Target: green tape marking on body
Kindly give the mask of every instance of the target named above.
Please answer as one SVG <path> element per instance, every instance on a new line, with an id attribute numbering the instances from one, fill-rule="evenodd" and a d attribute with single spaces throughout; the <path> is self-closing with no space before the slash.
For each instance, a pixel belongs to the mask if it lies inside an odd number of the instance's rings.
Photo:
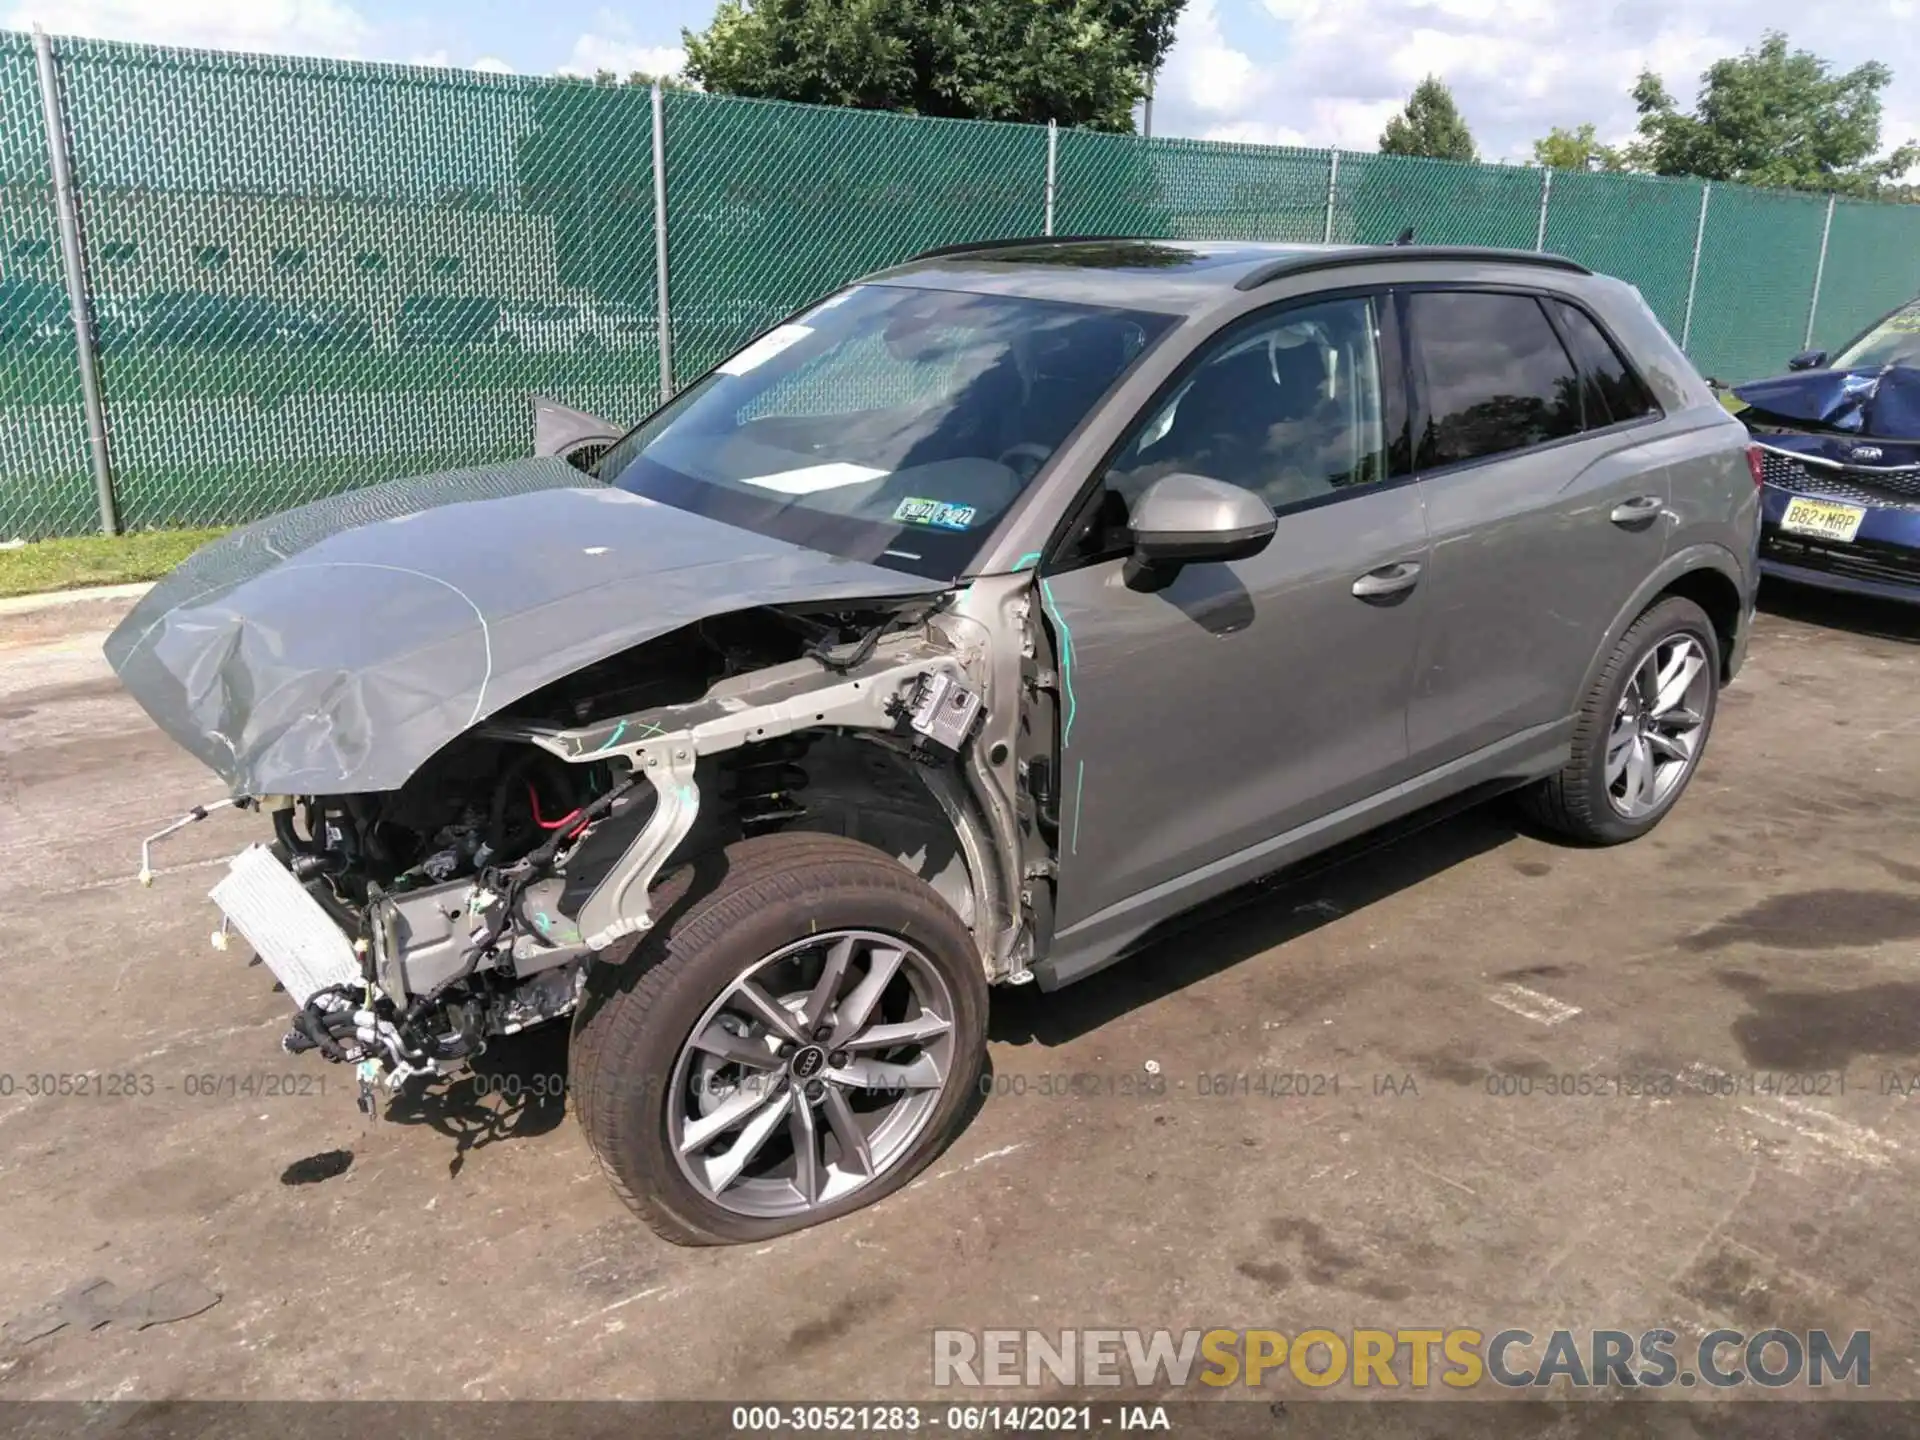
<path id="1" fill-rule="evenodd" d="M 1047 581 L 1042 578 L 1040 586 L 1047 610 L 1059 630 L 1061 655 L 1060 662 L 1062 685 L 1066 700 L 1066 712 L 1062 725 L 1062 749 L 1070 743 L 1071 731 L 1077 708 L 1072 683 L 1073 648 L 1070 630 L 1063 618 Z"/>

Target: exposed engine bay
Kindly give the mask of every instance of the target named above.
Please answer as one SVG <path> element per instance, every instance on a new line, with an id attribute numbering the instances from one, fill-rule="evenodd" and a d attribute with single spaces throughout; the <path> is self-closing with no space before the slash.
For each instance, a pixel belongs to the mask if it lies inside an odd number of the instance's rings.
<path id="1" fill-rule="evenodd" d="M 702 620 L 547 684 L 449 742 L 398 789 L 355 794 L 242 796 L 235 803 L 264 812 L 272 838 L 241 853 L 212 893 L 230 927 L 251 942 L 298 1007 L 285 1048 L 359 1066 L 363 1109 L 374 1112 L 373 1084 L 457 1072 L 498 1037 L 569 1014 L 582 996 L 589 962 L 619 962 L 621 943 L 655 924 L 649 891 L 676 859 L 774 829 L 818 829 L 867 840 L 915 867 L 975 930 L 986 957 L 1005 951 L 1014 927 L 1006 878 L 994 874 L 997 830 L 1011 821 L 972 745 L 985 691 L 942 595 L 838 609 L 759 607 Z"/>

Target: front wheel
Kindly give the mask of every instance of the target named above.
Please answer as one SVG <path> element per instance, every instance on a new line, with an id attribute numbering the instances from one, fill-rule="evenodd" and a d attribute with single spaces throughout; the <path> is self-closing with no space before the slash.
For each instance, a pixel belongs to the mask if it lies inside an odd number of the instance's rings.
<path id="1" fill-rule="evenodd" d="M 1675 595 L 1651 605 L 1622 636 L 1577 713 L 1570 762 L 1559 772 L 1521 793 L 1521 804 L 1534 819 L 1570 838 L 1590 844 L 1617 844 L 1645 834 L 1669 812 L 1691 779 L 1707 743 L 1716 708 L 1721 664 L 1719 637 L 1706 613 L 1694 602 Z"/>
<path id="2" fill-rule="evenodd" d="M 964 1125 L 983 1065 L 987 1000 L 984 970 L 968 930 L 933 890 L 892 858 L 841 837 L 788 832 L 728 846 L 678 900 L 664 887 L 665 920 L 624 964 L 596 966 L 575 1024 L 573 1062 L 575 1102 L 590 1145 L 620 1196 L 662 1237 L 683 1245 L 759 1241 L 848 1213 L 897 1190 L 942 1150 Z"/>

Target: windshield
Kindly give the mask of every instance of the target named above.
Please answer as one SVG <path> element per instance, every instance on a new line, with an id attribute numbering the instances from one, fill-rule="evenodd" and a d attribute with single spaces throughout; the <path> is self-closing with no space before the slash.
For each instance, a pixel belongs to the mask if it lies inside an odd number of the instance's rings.
<path id="1" fill-rule="evenodd" d="M 1122 374 L 1172 324 L 1172 317 L 1011 297 L 864 284 L 844 291 L 750 344 L 613 447 L 595 469 L 599 477 L 624 489 L 793 543 L 937 579 L 952 579 L 967 569 L 992 528 L 1058 447 Z"/>
<path id="2" fill-rule="evenodd" d="M 1920 365 L 1920 299 L 1895 311 L 1854 342 L 1831 363 L 1833 369 L 1863 369 L 1895 364 Z"/>

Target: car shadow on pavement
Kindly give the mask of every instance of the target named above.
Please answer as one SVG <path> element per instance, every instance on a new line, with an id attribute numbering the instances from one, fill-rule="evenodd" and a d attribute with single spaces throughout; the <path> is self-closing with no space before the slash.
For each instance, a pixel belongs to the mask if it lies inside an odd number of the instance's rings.
<path id="1" fill-rule="evenodd" d="M 551 1024 L 492 1041 L 468 1072 L 450 1080 L 408 1087 L 386 1100 L 384 1120 L 401 1125 L 424 1125 L 456 1142 L 447 1173 L 458 1176 L 470 1151 L 507 1140 L 533 1138 L 554 1130 L 565 1117 L 570 1026 Z"/>
<path id="2" fill-rule="evenodd" d="M 1904 604 L 1894 601 L 1825 590 L 1770 578 L 1763 581 L 1759 595 L 1760 610 L 1781 618 L 1848 631 L 1864 636 L 1920 645 L 1920 590 L 1916 590 L 1916 604 Z"/>
<path id="3" fill-rule="evenodd" d="M 1004 1043 L 1057 1046 L 1253 956 L 1310 933 L 1331 920 L 1365 907 L 1528 832 L 1508 805 L 1497 800 L 1385 836 L 1370 837 L 1243 888 L 1159 927 L 1136 953 L 1097 974 L 1050 993 L 1031 986 L 994 992 L 988 1038 Z"/>
<path id="4" fill-rule="evenodd" d="M 1054 993 L 1028 986 L 995 990 L 989 1022 L 990 1041 L 1056 1047 L 1233 965 L 1310 933 L 1327 923 L 1535 831 L 1502 799 L 1411 818 L 1386 832 L 1360 839 L 1229 894 L 1163 924 L 1127 959 Z M 392 1123 L 426 1126 L 457 1142 L 448 1173 L 458 1174 L 469 1151 L 499 1142 L 545 1135 L 564 1120 L 570 1027 L 556 1023 L 493 1042 L 468 1073 L 450 1081 L 406 1090 L 386 1101 L 385 1118 Z"/>

